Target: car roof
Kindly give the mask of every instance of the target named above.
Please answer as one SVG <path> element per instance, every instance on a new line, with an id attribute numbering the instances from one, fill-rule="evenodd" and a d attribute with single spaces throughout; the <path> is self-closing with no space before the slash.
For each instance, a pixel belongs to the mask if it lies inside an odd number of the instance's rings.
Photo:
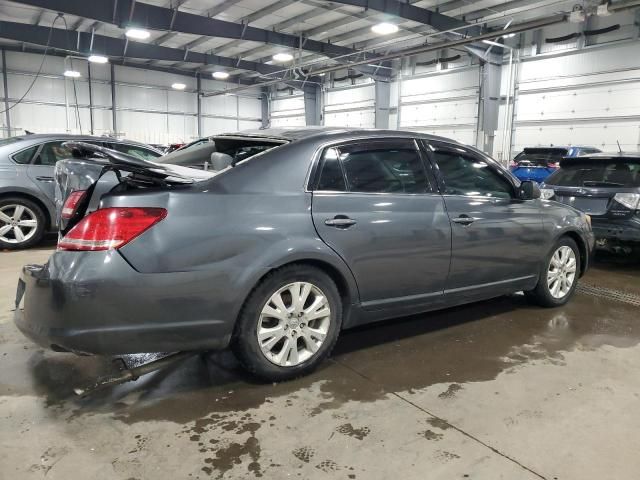
<path id="1" fill-rule="evenodd" d="M 377 129 L 373 128 L 370 129 L 364 128 L 313 126 L 307 126 L 305 127 L 290 127 L 249 130 L 218 135 L 213 135 L 210 137 L 222 137 L 226 136 L 239 137 L 248 137 L 270 139 L 284 140 L 290 142 L 317 137 L 334 139 L 338 140 L 354 136 L 389 137 L 403 137 L 407 136 L 427 139 L 462 145 L 458 141 L 447 138 L 414 131 L 400 130 Z"/>
<path id="2" fill-rule="evenodd" d="M 83 140 L 106 141 L 118 143 L 124 143 L 146 147 L 150 147 L 150 145 L 135 141 L 126 139 L 119 139 L 107 136 L 83 135 L 60 133 L 61 134 L 53 133 L 45 133 L 43 134 L 29 134 L 16 136 L 19 140 L 30 141 L 64 140 Z"/>

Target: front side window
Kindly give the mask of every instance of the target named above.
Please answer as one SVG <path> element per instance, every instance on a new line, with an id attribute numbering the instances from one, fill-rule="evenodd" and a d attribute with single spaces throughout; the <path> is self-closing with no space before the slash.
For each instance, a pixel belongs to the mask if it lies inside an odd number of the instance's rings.
<path id="1" fill-rule="evenodd" d="M 30 147 L 14 154 L 12 157 L 15 162 L 19 164 L 29 164 L 35 153 L 39 147 L 39 144 L 34 146 Z"/>
<path id="2" fill-rule="evenodd" d="M 125 144 L 115 143 L 111 146 L 115 150 L 142 160 L 153 161 L 158 158 L 160 154 L 150 150 L 137 146 Z"/>
<path id="3" fill-rule="evenodd" d="M 49 142 L 43 145 L 41 151 L 36 157 L 34 163 L 36 165 L 44 165 L 53 166 L 60 160 L 71 158 L 72 154 L 70 150 L 62 145 L 64 141 L 57 141 L 55 142 Z"/>
<path id="4" fill-rule="evenodd" d="M 435 151 L 433 155 L 443 180 L 445 187 L 444 193 L 452 195 L 483 196 L 507 199 L 511 198 L 513 190 L 511 185 L 492 170 L 488 163 L 478 158 L 455 152 L 443 151 Z"/>
<path id="5" fill-rule="evenodd" d="M 338 190 L 346 188 L 349 192 L 372 193 L 424 193 L 430 191 L 422 160 L 412 142 L 371 142 L 369 143 L 355 143 L 327 149 L 324 154 L 322 168 L 318 188 L 324 190 Z"/>

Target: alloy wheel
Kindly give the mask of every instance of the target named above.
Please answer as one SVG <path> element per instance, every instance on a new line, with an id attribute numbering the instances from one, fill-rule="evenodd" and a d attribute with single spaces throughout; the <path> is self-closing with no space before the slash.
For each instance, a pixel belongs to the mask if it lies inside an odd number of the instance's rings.
<path id="1" fill-rule="evenodd" d="M 259 346 L 263 354 L 270 362 L 283 367 L 290 367 L 298 365 L 308 360 L 315 355 L 324 342 L 329 330 L 331 319 L 331 309 L 326 295 L 315 285 L 305 282 L 296 282 L 284 286 L 271 295 L 261 311 L 256 332 Z"/>
<path id="2" fill-rule="evenodd" d="M 26 242 L 34 236 L 37 230 L 38 222 L 37 217 L 34 211 L 24 205 L 18 204 L 10 204 L 0 207 L 0 241 L 12 244 L 20 244 Z"/>
<path id="3" fill-rule="evenodd" d="M 561 246 L 552 255 L 547 274 L 547 285 L 550 293 L 554 298 L 559 299 L 564 298 L 570 292 L 576 277 L 577 265 L 577 260 L 574 250 L 568 246 Z"/>

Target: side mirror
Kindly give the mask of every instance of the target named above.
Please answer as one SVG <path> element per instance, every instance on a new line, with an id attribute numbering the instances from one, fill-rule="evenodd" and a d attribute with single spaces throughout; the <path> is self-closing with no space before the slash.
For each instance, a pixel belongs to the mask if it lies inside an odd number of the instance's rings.
<path id="1" fill-rule="evenodd" d="M 522 200 L 526 200 L 537 199 L 541 197 L 541 192 L 538 184 L 532 181 L 522 181 L 519 188 L 519 198 Z"/>

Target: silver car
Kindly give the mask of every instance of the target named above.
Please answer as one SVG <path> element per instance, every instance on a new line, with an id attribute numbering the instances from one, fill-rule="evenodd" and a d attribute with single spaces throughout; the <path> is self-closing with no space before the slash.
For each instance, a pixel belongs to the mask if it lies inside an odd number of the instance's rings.
<path id="1" fill-rule="evenodd" d="M 152 160 L 163 155 L 160 151 L 143 144 L 106 137 L 84 136 L 61 134 L 33 134 L 0 139 L 0 249 L 27 248 L 39 242 L 47 231 L 55 230 L 54 183 L 54 166 L 59 160 L 71 157 L 69 150 L 61 144 L 67 141 L 77 140 L 109 148 L 143 159 Z"/>

